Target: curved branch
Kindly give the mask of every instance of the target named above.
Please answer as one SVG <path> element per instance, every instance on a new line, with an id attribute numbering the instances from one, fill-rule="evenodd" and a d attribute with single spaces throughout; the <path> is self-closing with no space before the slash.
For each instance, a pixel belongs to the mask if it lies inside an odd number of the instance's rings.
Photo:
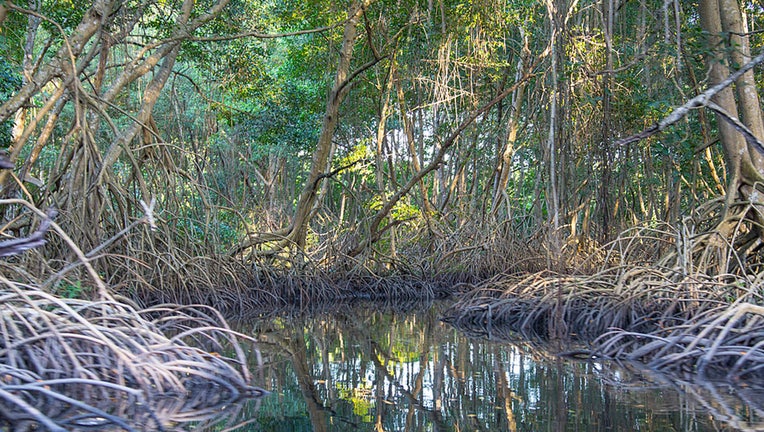
<path id="1" fill-rule="evenodd" d="M 115 0 L 97 0 L 84 16 L 80 23 L 75 30 L 72 37 L 68 39 L 67 43 L 59 50 L 51 62 L 37 72 L 35 76 L 12 97 L 0 106 L 0 121 L 7 120 L 20 109 L 51 80 L 60 75 L 65 68 L 63 66 L 66 61 L 73 61 L 83 50 L 88 42 L 101 26 L 102 20 L 112 11 Z M 6 3 L 9 8 L 12 3 Z M 71 67 L 75 67 L 73 62 Z"/>

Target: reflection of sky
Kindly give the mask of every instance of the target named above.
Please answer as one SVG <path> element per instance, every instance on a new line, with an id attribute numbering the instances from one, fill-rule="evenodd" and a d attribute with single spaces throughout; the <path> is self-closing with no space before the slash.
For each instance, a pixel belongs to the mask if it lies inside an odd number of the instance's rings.
<path id="1" fill-rule="evenodd" d="M 593 363 L 563 361 L 524 342 L 513 344 L 471 340 L 452 328 L 438 321 L 435 313 L 390 316 L 376 311 L 361 310 L 336 321 L 325 317 L 322 322 L 310 321 L 284 326 L 286 346 L 271 353 L 261 347 L 273 367 L 265 366 L 275 401 L 265 401 L 259 415 L 261 424 L 280 424 L 283 428 L 287 418 L 306 417 L 313 408 L 306 398 L 314 399 L 328 419 L 328 430 L 377 430 L 377 424 L 384 430 L 639 430 L 714 430 L 718 428 L 701 409 L 671 390 L 639 390 L 628 392 L 618 387 L 638 380 L 620 370 Z M 296 374 L 299 369 L 309 371 L 312 388 L 300 388 Z M 307 359 L 286 356 L 289 352 L 306 352 Z M 294 341 L 305 342 L 302 346 L 293 345 Z M 297 367 L 300 360 L 305 362 L 304 368 Z M 614 384 L 605 386 L 603 378 Z M 322 417 L 312 414 L 311 421 Z M 418 378 L 422 386 L 417 392 Z"/>

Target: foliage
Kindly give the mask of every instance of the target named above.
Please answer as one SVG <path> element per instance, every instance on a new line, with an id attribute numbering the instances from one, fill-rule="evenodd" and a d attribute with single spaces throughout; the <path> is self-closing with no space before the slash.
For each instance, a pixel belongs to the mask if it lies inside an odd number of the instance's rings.
<path id="1" fill-rule="evenodd" d="M 3 174 L 0 184 L 6 196 L 25 194 L 38 204 L 59 207 L 66 216 L 61 222 L 88 251 L 107 243 L 110 251 L 93 260 L 100 273 L 113 278 L 129 276 L 131 281 L 165 281 L 155 269 L 174 268 L 179 286 L 208 280 L 187 277 L 193 257 L 207 257 L 259 268 L 304 269 L 305 262 L 319 263 L 318 268 L 397 270 L 428 274 L 468 271 L 483 275 L 516 265 L 486 248 L 530 257 L 516 268 L 537 269 L 545 250 L 541 238 L 611 240 L 620 231 L 641 222 L 674 221 L 725 191 L 729 175 L 722 152 L 714 141 L 720 127 L 712 114 L 697 110 L 659 135 L 627 145 L 616 145 L 617 140 L 646 129 L 706 86 L 706 55 L 713 52 L 708 34 L 701 31 L 696 2 L 684 3 L 676 16 L 659 0 L 622 4 L 610 27 L 603 22 L 602 2 L 584 1 L 570 11 L 566 2 L 553 2 L 567 24 L 553 38 L 547 7 L 540 2 L 383 0 L 368 3 L 357 25 L 343 98 L 334 114 L 326 104 L 336 76 L 348 12 L 361 1 L 234 0 L 202 22 L 217 0 L 195 1 L 188 23 L 178 28 L 183 1 L 120 1 L 80 47 L 71 47 L 81 71 L 71 78 L 63 42 L 77 39 L 93 1 L 40 1 L 41 28 L 32 34 L 28 13 L 13 9 L 3 23 L 0 68 L 0 103 L 31 89 L 26 100 L 4 115 L 0 139 L 6 144 L 15 113 L 26 114 L 24 141 L 10 146 L 22 185 Z M 328 164 L 320 167 L 306 235 L 314 240 L 300 251 L 284 234 L 292 225 L 327 117 L 338 117 Z M 145 202 L 155 197 L 161 239 L 152 231 L 123 243 L 108 241 L 144 215 Z M 25 87 L 20 74 L 25 55 L 32 59 L 32 71 L 44 79 L 39 88 Z M 756 7 L 746 6 L 750 28 L 759 28 L 764 17 Z M 115 258 L 139 255 L 145 267 Z M 756 32 L 749 38 L 755 52 L 764 37 Z M 158 82 L 164 65 L 171 69 L 165 82 Z M 556 123 L 552 124 L 551 99 L 556 98 Z M 25 37 L 34 38 L 31 52 L 25 53 Z M 224 277 L 233 287 L 242 285 L 237 277 Z M 3 227 L 19 215 L 10 211 Z M 21 235 L 30 227 L 14 225 Z M 57 256 L 55 243 L 46 256 Z"/>
<path id="2" fill-rule="evenodd" d="M 0 104 L 4 102 L 8 99 L 18 90 L 21 85 L 21 80 L 20 75 L 16 67 L 10 63 L 8 55 L 9 50 L 7 46 L 7 37 L 2 33 L 0 33 L 0 53 L 5 54 L 0 57 Z M 7 147 L 11 141 L 11 134 L 13 125 L 11 120 L 7 120 L 0 123 L 0 147 Z"/>

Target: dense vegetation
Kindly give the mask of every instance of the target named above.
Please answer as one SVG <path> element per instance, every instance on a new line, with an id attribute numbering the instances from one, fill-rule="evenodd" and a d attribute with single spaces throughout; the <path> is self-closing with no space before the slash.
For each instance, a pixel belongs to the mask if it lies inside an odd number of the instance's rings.
<path id="1" fill-rule="evenodd" d="M 96 278 L 139 302 L 202 302 L 226 309 L 348 297 L 429 297 L 480 284 L 457 308 L 453 321 L 483 323 L 485 298 L 498 299 L 487 315 L 531 311 L 517 326 L 547 335 L 581 331 L 569 318 L 591 309 L 605 312 L 586 316 L 605 329 L 612 325 L 643 332 L 680 326 L 679 336 L 661 335 L 667 346 L 628 352 L 640 359 L 677 350 L 703 370 L 738 325 L 756 329 L 761 312 L 760 249 L 764 237 L 760 183 L 764 178 L 764 123 L 758 97 L 761 27 L 764 14 L 757 3 L 732 0 L 666 1 L 349 0 L 345 1 L 239 0 L 32 0 L 0 3 L 0 125 L 0 138 L 14 169 L 0 172 L 4 235 L 22 238 L 35 232 L 45 209 L 56 209 L 56 232 L 45 247 L 0 262 L 3 274 L 60 296 L 89 296 L 97 290 Z M 629 335 L 611 335 L 609 354 L 622 355 Z M 678 343 L 714 332 L 707 351 Z M 760 357 L 743 353 L 735 374 L 744 375 Z M 722 326 L 713 313 L 731 318 Z M 718 304 L 736 308 L 726 316 Z M 756 332 L 743 344 L 756 345 Z"/>

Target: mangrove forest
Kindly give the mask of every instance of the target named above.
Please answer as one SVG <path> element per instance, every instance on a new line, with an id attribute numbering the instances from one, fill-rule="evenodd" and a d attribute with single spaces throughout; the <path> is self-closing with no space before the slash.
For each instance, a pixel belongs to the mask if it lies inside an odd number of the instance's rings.
<path id="1" fill-rule="evenodd" d="M 545 419 L 516 410 L 536 396 L 526 379 L 508 375 L 533 363 L 558 414 L 600 405 L 602 376 L 617 382 L 623 376 L 598 369 L 605 361 L 676 383 L 722 383 L 736 393 L 764 389 L 764 108 L 758 91 L 764 87 L 764 4 L 756 0 L 0 0 L 0 430 L 223 430 L 219 418 L 260 424 L 255 430 L 369 430 L 626 430 L 623 415 L 642 416 L 613 395 L 619 418 Z M 284 416 L 255 420 L 260 405 L 302 412 L 310 422 L 285 424 Z M 330 371 L 354 369 L 354 381 L 368 379 L 371 387 L 336 382 Z M 442 407 L 464 396 L 477 415 Z M 485 389 L 498 408 L 480 405 L 475 388 Z M 639 430 L 666 430 L 648 413 Z M 290 362 L 296 382 L 290 385 L 282 362 Z M 480 353 L 482 363 L 469 363 L 468 353 Z M 746 408 L 761 419 L 764 405 Z M 472 393 L 459 386 L 466 380 L 476 385 Z M 745 428 L 725 415 L 726 427 Z M 611 425 L 589 429 L 591 419 Z"/>

